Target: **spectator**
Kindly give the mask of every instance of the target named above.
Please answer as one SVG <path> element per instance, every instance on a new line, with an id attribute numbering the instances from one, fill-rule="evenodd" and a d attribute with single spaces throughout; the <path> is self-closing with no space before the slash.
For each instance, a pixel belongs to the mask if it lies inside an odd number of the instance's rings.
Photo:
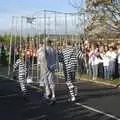
<path id="1" fill-rule="evenodd" d="M 98 75 L 98 57 L 99 51 L 98 53 L 98 48 L 96 48 L 94 44 L 93 44 L 91 48 L 91 50 L 89 54 L 90 64 L 92 66 L 92 70 L 93 80 L 96 80 Z"/>
<path id="2" fill-rule="evenodd" d="M 1 43 L 0 45 L 0 65 L 1 63 Z"/>
<path id="3" fill-rule="evenodd" d="M 6 61 L 7 63 L 6 58 L 6 52 L 5 47 L 2 43 L 1 52 L 1 61 L 2 65 L 6 65 Z"/>
<path id="4" fill-rule="evenodd" d="M 120 79 L 120 45 L 118 45 L 117 48 L 118 58 L 117 56 L 118 68 L 118 74 Z"/>
<path id="5" fill-rule="evenodd" d="M 105 47 L 103 55 L 102 57 L 103 59 L 104 73 L 104 78 L 105 80 L 109 80 L 109 56 L 107 54 L 108 49 L 106 45 L 106 49 Z"/>
<path id="6" fill-rule="evenodd" d="M 100 78 L 104 78 L 104 73 L 103 60 L 102 62 L 103 57 L 102 59 L 104 52 L 104 46 L 103 45 L 99 46 L 100 57 L 99 55 L 98 57 L 99 62 L 98 67 L 98 75 Z"/>
<path id="7" fill-rule="evenodd" d="M 115 64 L 117 56 L 116 52 L 114 50 L 113 46 L 110 46 L 109 49 L 110 50 L 106 53 L 109 58 L 109 71 L 110 79 L 112 80 L 114 78 L 115 72 Z"/>

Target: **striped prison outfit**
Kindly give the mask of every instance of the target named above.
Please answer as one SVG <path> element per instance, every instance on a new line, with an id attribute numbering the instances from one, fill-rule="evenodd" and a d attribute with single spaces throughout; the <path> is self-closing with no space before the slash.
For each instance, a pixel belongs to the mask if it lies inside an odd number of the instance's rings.
<path id="1" fill-rule="evenodd" d="M 52 72 L 50 72 L 49 68 L 48 70 L 48 65 L 45 52 L 45 48 L 46 47 L 42 46 L 38 49 L 37 54 L 37 64 L 39 65 L 40 69 L 40 79 L 39 83 L 40 81 L 40 86 L 44 86 L 45 88 L 45 97 L 48 98 L 49 98 L 49 95 L 52 94 L 52 99 L 56 98 L 55 97 L 55 92 L 54 91 L 55 85 L 53 81 L 53 77 Z"/>
<path id="2" fill-rule="evenodd" d="M 26 77 L 27 69 L 25 65 L 24 61 L 23 61 L 20 59 L 18 59 L 14 65 L 14 67 L 13 65 L 14 70 L 18 69 L 18 78 L 20 85 L 21 91 L 24 93 L 26 93 L 26 88 L 25 84 L 26 82 Z"/>
<path id="3" fill-rule="evenodd" d="M 82 58 L 83 57 L 83 53 L 79 50 L 72 47 L 73 46 L 69 46 L 65 48 L 65 50 L 64 48 L 62 52 L 63 56 L 63 69 L 65 77 L 67 87 L 68 87 L 70 93 L 71 99 L 71 101 L 75 101 L 76 98 L 75 98 L 77 95 L 77 86 L 74 86 L 72 82 L 76 81 L 75 80 L 75 72 L 77 69 L 78 58 Z"/>

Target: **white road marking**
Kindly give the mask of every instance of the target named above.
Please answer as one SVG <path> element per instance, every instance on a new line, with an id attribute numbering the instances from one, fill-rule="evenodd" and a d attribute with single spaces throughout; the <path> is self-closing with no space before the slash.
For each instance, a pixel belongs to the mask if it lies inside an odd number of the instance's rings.
<path id="1" fill-rule="evenodd" d="M 116 120 L 120 120 L 120 118 L 119 118 L 115 116 L 104 112 L 96 109 L 83 104 L 79 103 L 75 103 L 75 104 L 83 107 L 91 111 L 95 111 L 94 112 L 102 114 L 110 118 L 112 118 Z"/>
<path id="2" fill-rule="evenodd" d="M 42 119 L 48 117 L 45 115 L 41 115 L 41 116 L 28 119 L 29 120 L 37 120 Z"/>
<path id="3" fill-rule="evenodd" d="M 19 96 L 16 92 L 15 94 L 3 95 L 5 96 L 0 96 L 0 98 L 5 98 L 10 97 Z"/>

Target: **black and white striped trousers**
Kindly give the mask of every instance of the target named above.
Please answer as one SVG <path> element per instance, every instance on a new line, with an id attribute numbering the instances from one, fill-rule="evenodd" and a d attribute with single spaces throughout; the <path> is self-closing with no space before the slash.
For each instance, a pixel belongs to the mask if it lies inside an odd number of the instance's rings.
<path id="1" fill-rule="evenodd" d="M 62 66 L 64 66 L 63 69 L 66 82 L 66 84 L 69 90 L 71 97 L 73 97 L 77 96 L 77 86 L 76 86 L 72 83 L 75 82 L 75 71 L 72 71 L 72 69 L 68 68 L 64 65 Z"/>
<path id="2" fill-rule="evenodd" d="M 26 92 L 26 79 L 25 75 L 21 74 L 23 75 L 19 75 L 19 79 L 20 87 L 22 92 Z"/>

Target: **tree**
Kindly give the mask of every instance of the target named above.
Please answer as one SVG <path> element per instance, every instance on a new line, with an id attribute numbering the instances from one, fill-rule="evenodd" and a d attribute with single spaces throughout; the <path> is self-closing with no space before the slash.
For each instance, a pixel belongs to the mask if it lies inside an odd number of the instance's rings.
<path id="1" fill-rule="evenodd" d="M 92 25 L 96 25 L 94 24 L 98 23 L 100 23 L 96 26 L 98 30 L 99 28 L 100 27 L 104 28 L 100 30 L 103 31 L 103 30 L 111 35 L 112 32 L 115 36 L 115 33 L 117 37 L 119 33 L 120 35 L 120 5 L 112 2 L 111 0 L 86 0 L 86 9 L 88 13 L 89 11 L 89 15 L 90 13 L 92 17 L 93 15 L 94 20 L 91 21 Z"/>
<path id="2" fill-rule="evenodd" d="M 3 36 L 0 35 L 0 41 L 1 43 L 4 42 Z"/>
<path id="3" fill-rule="evenodd" d="M 113 37 L 114 34 L 114 37 L 118 37 L 120 34 L 120 4 L 113 1 L 116 1 L 114 0 L 85 0 L 86 7 L 85 5 L 84 11 L 86 15 L 86 20 L 87 20 L 86 24 L 87 23 L 85 27 L 85 31 L 88 36 L 95 35 L 97 34 L 97 36 L 101 36 L 101 34 L 102 34 L 104 38 L 104 35 L 108 36 L 106 35 Z M 79 9 L 80 4 L 72 4 L 72 6 L 78 9 L 78 10 L 81 10 Z M 81 3 L 82 0 L 79 0 L 79 3 Z"/>

